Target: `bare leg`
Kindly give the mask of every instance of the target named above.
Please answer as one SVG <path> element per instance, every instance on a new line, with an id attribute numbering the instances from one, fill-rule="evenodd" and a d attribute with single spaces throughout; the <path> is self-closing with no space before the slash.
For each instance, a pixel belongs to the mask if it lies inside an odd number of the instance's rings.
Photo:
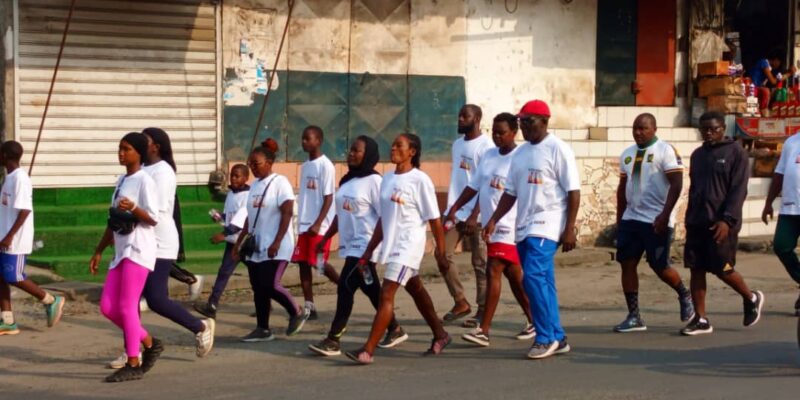
<path id="1" fill-rule="evenodd" d="M 326 262 L 325 265 L 324 275 L 332 282 L 338 285 L 340 276 L 339 275 L 332 265 Z"/>
<path id="2" fill-rule="evenodd" d="M 312 302 L 313 304 L 313 292 L 312 288 L 313 282 L 313 278 L 311 269 L 310 265 L 302 261 L 299 265 L 300 271 L 301 285 L 305 301 Z"/>
<path id="3" fill-rule="evenodd" d="M 0 311 L 12 311 L 11 301 L 10 300 L 10 287 L 1 276 L 0 278 Z"/>
<path id="4" fill-rule="evenodd" d="M 488 267 L 486 271 L 487 275 L 487 283 L 485 305 L 481 319 L 480 330 L 488 336 L 490 331 L 491 323 L 499 301 L 502 285 L 502 275 L 506 265 L 504 261 L 494 258 L 489 258 Z"/>
<path id="5" fill-rule="evenodd" d="M 671 288 L 676 289 L 682 283 L 680 275 L 675 268 L 666 268 L 666 269 L 658 271 L 657 272 L 658 277 L 665 283 L 671 287 Z"/>
<path id="6" fill-rule="evenodd" d="M 701 318 L 705 318 L 706 316 L 705 306 L 706 284 L 706 277 L 704 271 L 692 269 L 691 272 L 690 288 L 696 315 Z"/>
<path id="7" fill-rule="evenodd" d="M 11 284 L 19 288 L 40 300 L 44 300 L 46 296 L 46 292 L 37 285 L 27 278 L 26 280 Z"/>
<path id="8" fill-rule="evenodd" d="M 412 297 L 418 310 L 422 315 L 431 329 L 435 339 L 440 339 L 446 337 L 447 333 L 444 329 L 442 322 L 436 314 L 432 300 L 423 285 L 422 281 L 419 276 L 415 276 L 408 281 L 406 285 L 406 290 Z M 386 326 L 382 327 L 385 331 Z"/>
<path id="9" fill-rule="evenodd" d="M 751 301 L 753 293 L 748 287 L 743 278 L 736 270 L 730 273 L 717 275 L 721 280 L 733 289 L 743 297 L 746 301 Z"/>
<path id="10" fill-rule="evenodd" d="M 504 273 L 509 282 L 509 285 L 515 298 L 520 306 L 523 310 L 529 323 L 532 323 L 532 318 L 529 301 L 522 285 L 523 274 L 521 265 L 517 264 L 512 264 L 505 268 Z"/>

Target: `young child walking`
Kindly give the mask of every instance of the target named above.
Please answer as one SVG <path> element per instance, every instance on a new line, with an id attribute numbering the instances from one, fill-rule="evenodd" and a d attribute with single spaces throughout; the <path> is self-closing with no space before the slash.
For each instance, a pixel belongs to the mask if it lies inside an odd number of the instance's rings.
<path id="1" fill-rule="evenodd" d="M 223 210 L 223 231 L 215 234 L 210 240 L 214 244 L 225 242 L 225 248 L 215 283 L 207 302 L 195 304 L 195 310 L 205 316 L 211 318 L 216 318 L 217 309 L 220 299 L 231 276 L 238 265 L 238 261 L 234 260 L 232 256 L 233 246 L 236 242 L 247 218 L 247 203 L 250 187 L 247 183 L 250 175 L 248 167 L 244 164 L 235 164 L 230 171 L 230 183 Z"/>
<path id="2" fill-rule="evenodd" d="M 2 312 L 2 319 L 0 323 L 0 335 L 14 335 L 20 333 L 11 308 L 10 285 L 18 288 L 37 298 L 44 305 L 47 318 L 47 326 L 51 327 L 58 323 L 61 318 L 65 301 L 64 297 L 53 295 L 45 291 L 26 277 L 24 271 L 27 256 L 32 252 L 34 227 L 33 218 L 32 189 L 31 181 L 26 172 L 19 166 L 23 151 L 21 144 L 15 141 L 5 141 L 0 148 L 0 162 L 6 169 L 7 174 L 0 193 L 0 265 L 2 276 L 0 280 L 0 308 Z"/>
<path id="3" fill-rule="evenodd" d="M 333 283 L 338 283 L 339 277 L 335 270 L 327 263 L 330 251 L 330 242 L 326 243 L 321 254 L 324 260 L 317 260 L 317 246 L 323 239 L 323 235 L 328 229 L 335 215 L 334 199 L 335 183 L 335 168 L 329 158 L 322 153 L 321 148 L 324 138 L 323 130 L 319 127 L 311 125 L 305 128 L 302 134 L 302 148 L 309 155 L 309 159 L 301 167 L 300 189 L 298 200 L 298 241 L 291 261 L 300 265 L 301 284 L 305 300 L 304 313 L 308 315 L 308 319 L 313 320 L 318 318 L 314 302 L 312 286 L 313 282 L 312 268 L 317 266 L 318 261 L 324 263 L 324 273 Z"/>

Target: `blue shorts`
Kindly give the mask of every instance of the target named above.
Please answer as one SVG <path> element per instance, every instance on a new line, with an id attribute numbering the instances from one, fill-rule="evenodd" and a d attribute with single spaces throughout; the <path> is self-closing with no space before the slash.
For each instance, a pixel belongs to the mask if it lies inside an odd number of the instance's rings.
<path id="1" fill-rule="evenodd" d="M 623 220 L 618 224 L 617 237 L 617 252 L 616 259 L 619 261 L 625 261 L 633 259 L 639 260 L 646 252 L 646 259 L 649 265 L 653 270 L 660 271 L 664 270 L 670 267 L 669 257 L 670 247 L 674 230 L 670 227 L 665 234 L 657 235 L 654 231 L 653 224 L 632 220 Z"/>
<path id="2" fill-rule="evenodd" d="M 27 277 L 24 272 L 24 268 L 26 263 L 26 255 L 18 254 L 14 254 L 0 253 L 0 268 L 3 278 L 6 283 L 17 283 L 25 280 Z"/>

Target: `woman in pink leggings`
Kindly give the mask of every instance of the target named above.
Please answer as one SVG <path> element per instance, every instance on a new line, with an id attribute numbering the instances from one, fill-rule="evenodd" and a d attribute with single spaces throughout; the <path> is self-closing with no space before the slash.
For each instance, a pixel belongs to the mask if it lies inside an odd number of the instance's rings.
<path id="1" fill-rule="evenodd" d="M 156 237 L 154 227 L 157 223 L 158 200 L 155 182 L 141 167 L 146 160 L 148 141 L 142 133 L 134 132 L 124 136 L 119 144 L 118 156 L 120 164 L 126 166 L 126 172 L 118 180 L 109 211 L 108 225 L 90 261 L 90 271 L 96 275 L 105 248 L 113 242 L 115 251 L 103 289 L 100 305 L 101 312 L 123 331 L 126 352 L 128 357 L 126 365 L 106 378 L 106 382 L 118 382 L 141 379 L 144 373 L 151 369 L 163 350 L 163 345 L 142 327 L 139 316 L 139 300 L 149 273 L 154 269 L 156 258 Z M 140 354 L 140 343 L 144 345 L 144 351 Z"/>

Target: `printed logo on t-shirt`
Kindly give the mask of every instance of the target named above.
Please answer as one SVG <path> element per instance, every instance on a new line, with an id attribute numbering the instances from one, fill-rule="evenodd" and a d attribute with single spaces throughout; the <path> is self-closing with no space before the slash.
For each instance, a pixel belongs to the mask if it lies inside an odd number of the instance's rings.
<path id="1" fill-rule="evenodd" d="M 627 156 L 624 160 L 625 165 L 630 164 L 631 160 L 632 162 L 632 158 L 631 156 Z"/>
<path id="2" fill-rule="evenodd" d="M 647 157 L 647 161 L 648 163 L 652 163 L 653 161 L 654 156 L 653 154 L 649 154 Z"/>
<path id="3" fill-rule="evenodd" d="M 504 177 L 495 175 L 492 179 L 491 179 L 489 184 L 491 188 L 498 190 L 504 190 L 505 187 L 504 182 Z"/>
<path id="4" fill-rule="evenodd" d="M 1 197 L 1 201 L 3 206 L 8 206 L 9 204 L 9 202 L 10 194 L 6 192 L 3 192 Z"/>
<path id="5" fill-rule="evenodd" d="M 537 169 L 529 169 L 528 183 L 530 184 L 539 185 L 544 183 L 542 175 L 542 171 Z"/>
<path id="6" fill-rule="evenodd" d="M 263 205 L 263 196 L 259 194 L 258 194 L 254 196 L 253 207 L 254 208 L 261 208 Z"/>
<path id="7" fill-rule="evenodd" d="M 307 182 L 305 187 L 308 189 L 312 190 L 316 190 L 317 188 L 317 181 L 316 183 L 317 178 L 315 177 L 307 177 Z"/>
<path id="8" fill-rule="evenodd" d="M 345 197 L 344 202 L 342 206 L 342 209 L 349 212 L 354 212 L 355 208 L 352 203 L 353 199 L 349 197 Z"/>
<path id="9" fill-rule="evenodd" d="M 461 155 L 461 161 L 459 165 L 459 168 L 468 171 L 470 171 L 470 163 L 473 159 L 470 157 L 465 156 Z"/>
<path id="10" fill-rule="evenodd" d="M 405 204 L 405 202 L 403 199 L 403 193 L 401 189 L 395 188 L 390 198 L 391 201 L 397 203 L 401 205 Z"/>

